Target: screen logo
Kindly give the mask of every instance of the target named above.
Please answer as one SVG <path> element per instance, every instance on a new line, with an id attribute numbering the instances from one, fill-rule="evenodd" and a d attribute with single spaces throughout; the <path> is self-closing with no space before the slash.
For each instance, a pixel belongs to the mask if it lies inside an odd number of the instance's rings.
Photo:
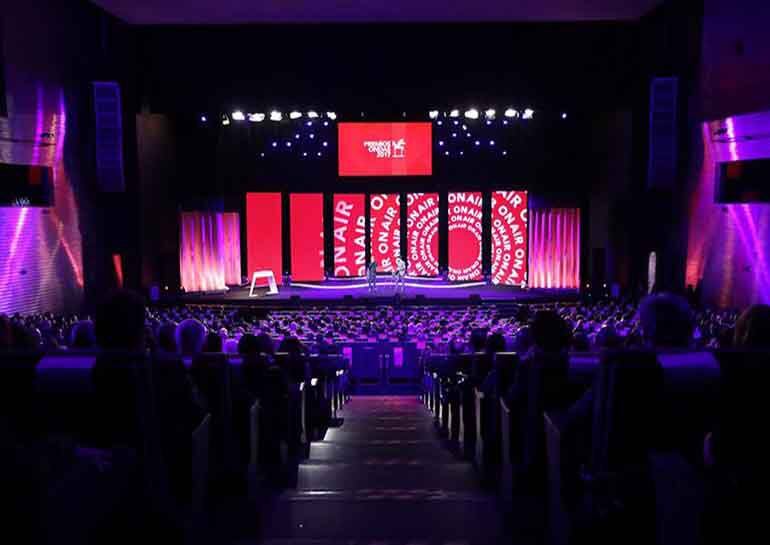
<path id="1" fill-rule="evenodd" d="M 432 123 L 414 122 L 416 123 L 339 123 L 339 176 L 416 176 L 432 174 Z"/>

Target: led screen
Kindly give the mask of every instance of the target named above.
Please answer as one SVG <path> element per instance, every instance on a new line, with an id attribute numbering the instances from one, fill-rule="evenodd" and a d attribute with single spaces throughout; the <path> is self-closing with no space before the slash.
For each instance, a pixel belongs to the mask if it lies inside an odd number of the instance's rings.
<path id="1" fill-rule="evenodd" d="M 334 276 L 341 277 L 364 276 L 366 267 L 365 238 L 365 198 L 363 194 L 335 194 L 333 198 L 334 264 Z"/>
<path id="2" fill-rule="evenodd" d="M 432 123 L 417 122 L 415 123 L 338 123 L 338 155 L 340 176 L 416 176 L 432 174 Z"/>
<path id="3" fill-rule="evenodd" d="M 372 194 L 370 198 L 370 235 L 371 245 L 370 252 L 372 260 L 376 261 L 378 272 L 393 272 L 397 269 L 396 260 L 400 256 L 401 242 L 400 199 L 398 194 Z"/>
<path id="4" fill-rule="evenodd" d="M 473 281 L 482 279 L 482 194 L 478 192 L 457 192 L 448 194 L 448 256 L 449 280 L 454 281 Z"/>
<path id="5" fill-rule="evenodd" d="M 492 250 L 491 254 L 492 264 L 491 274 L 493 284 L 525 287 L 528 279 L 528 255 L 527 191 L 499 191 L 492 194 L 492 223 L 491 234 Z"/>
<path id="6" fill-rule="evenodd" d="M 282 206 L 280 193 L 246 193 L 247 246 L 247 259 L 248 269 L 247 273 L 249 280 L 254 272 L 267 270 L 272 271 L 278 284 L 282 284 Z"/>
<path id="7" fill-rule="evenodd" d="M 319 193 L 313 194 L 303 194 L 295 193 L 290 195 L 291 271 L 293 280 L 302 281 L 319 281 L 324 279 L 323 230 L 323 195 Z"/>
<path id="8" fill-rule="evenodd" d="M 407 195 L 407 273 L 412 276 L 437 276 L 439 272 L 439 260 L 438 256 L 439 240 L 439 195 L 435 193 L 412 193 Z"/>

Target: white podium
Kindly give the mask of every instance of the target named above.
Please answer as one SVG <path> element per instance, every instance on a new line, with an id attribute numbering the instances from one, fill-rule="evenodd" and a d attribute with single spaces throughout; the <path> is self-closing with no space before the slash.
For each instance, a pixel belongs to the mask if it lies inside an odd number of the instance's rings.
<path id="1" fill-rule="evenodd" d="M 259 279 L 267 279 L 269 289 L 266 295 L 275 295 L 279 293 L 278 290 L 276 280 L 273 272 L 269 270 L 255 271 L 253 275 L 249 295 L 249 297 L 254 297 L 258 296 L 254 293 L 256 282 Z"/>

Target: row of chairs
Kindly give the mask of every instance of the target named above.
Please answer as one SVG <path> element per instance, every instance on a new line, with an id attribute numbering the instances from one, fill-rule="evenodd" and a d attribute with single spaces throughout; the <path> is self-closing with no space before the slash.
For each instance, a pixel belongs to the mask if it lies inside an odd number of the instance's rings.
<path id="1" fill-rule="evenodd" d="M 750 437 L 767 417 L 761 394 L 770 384 L 770 359 L 766 353 L 740 352 L 665 353 L 623 351 L 589 355 L 535 355 L 524 359 L 513 353 L 436 356 L 425 361 L 422 398 L 433 413 L 437 427 L 458 455 L 474 462 L 483 483 L 497 490 L 519 535 L 532 537 L 536 542 L 565 543 L 611 539 L 635 543 L 695 543 L 703 541 L 702 523 L 697 522 L 705 507 L 701 503 L 681 499 L 698 497 L 712 476 L 703 466 L 703 440 L 707 433 L 718 428 L 735 443 L 737 436 Z"/>
<path id="2" fill-rule="evenodd" d="M 133 475 L 132 482 L 139 487 L 138 497 L 152 499 L 152 510 L 172 513 L 186 528 L 215 500 L 268 478 L 282 476 L 295 458 L 307 455 L 310 442 L 320 438 L 348 398 L 348 363 L 340 356 L 291 357 L 288 353 L 241 358 L 222 354 L 201 354 L 192 358 L 150 356 L 143 354 L 62 352 L 47 354 L 0 354 L 0 379 L 4 396 L 0 396 L 0 439 L 10 445 L 33 445 L 49 439 L 66 437 L 77 455 L 96 462 L 104 475 L 114 470 Z M 111 464 L 130 451 L 130 468 Z M 39 513 L 44 518 L 55 511 L 53 506 Z"/>

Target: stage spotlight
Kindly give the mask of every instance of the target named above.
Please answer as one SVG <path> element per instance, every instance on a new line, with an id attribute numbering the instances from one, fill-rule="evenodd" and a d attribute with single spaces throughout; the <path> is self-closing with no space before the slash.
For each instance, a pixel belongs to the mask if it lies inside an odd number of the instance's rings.
<path id="1" fill-rule="evenodd" d="M 264 121 L 265 117 L 266 117 L 264 113 L 251 113 L 247 115 L 250 122 L 260 122 Z"/>
<path id="2" fill-rule="evenodd" d="M 439 146 L 444 146 L 444 141 L 439 141 Z"/>
<path id="3" fill-rule="evenodd" d="M 475 141 L 475 146 L 479 146 L 480 145 L 480 141 L 478 140 Z"/>
<path id="4" fill-rule="evenodd" d="M 527 108 L 529 109 L 525 109 L 523 115 L 523 119 L 528 120 L 530 120 L 534 118 L 534 114 L 535 114 L 534 110 Z"/>
<path id="5" fill-rule="evenodd" d="M 506 118 L 516 118 L 520 117 L 520 116 L 519 112 L 515 109 L 511 108 L 507 108 L 504 114 Z"/>
<path id="6" fill-rule="evenodd" d="M 303 152 L 303 157 L 307 157 L 307 152 Z"/>
<path id="7" fill-rule="evenodd" d="M 438 120 L 437 123 L 437 125 L 441 126 L 443 125 L 443 121 L 442 120 Z"/>
<path id="8" fill-rule="evenodd" d="M 322 145 L 324 146 L 322 147 L 328 147 L 328 142 L 326 141 L 324 141 Z"/>
<path id="9" fill-rule="evenodd" d="M 503 125 L 508 125 L 508 121 L 507 120 L 503 120 Z"/>
<path id="10" fill-rule="evenodd" d="M 469 119 L 474 119 L 474 120 L 479 118 L 479 113 L 477 109 L 473 108 L 471 108 L 464 113 L 465 117 Z"/>
<path id="11" fill-rule="evenodd" d="M 464 155 L 464 151 L 462 149 L 459 153 L 460 156 L 463 156 Z"/>
<path id="12" fill-rule="evenodd" d="M 319 117 L 318 113 L 314 111 L 310 110 L 312 111 L 308 111 L 307 116 L 311 119 L 315 119 Z"/>
<path id="13" fill-rule="evenodd" d="M 336 120 L 337 118 L 337 116 L 335 112 L 326 112 L 326 116 L 330 119 L 332 120 Z"/>
<path id="14" fill-rule="evenodd" d="M 439 115 L 439 111 L 435 110 L 431 110 L 429 113 L 430 120 L 431 119 L 437 119 Z"/>
<path id="15" fill-rule="evenodd" d="M 328 121 L 324 121 L 323 124 L 324 127 L 327 127 L 328 125 Z"/>
<path id="16" fill-rule="evenodd" d="M 450 154 L 450 152 L 449 151 L 445 151 L 445 156 L 449 156 Z"/>
<path id="17" fill-rule="evenodd" d="M 494 109 L 490 108 L 485 111 L 485 115 L 487 118 L 488 119 L 494 119 L 496 115 L 496 111 Z"/>
<path id="18" fill-rule="evenodd" d="M 507 153 L 509 153 L 505 150 L 503 150 L 502 154 L 503 156 L 507 156 Z"/>
<path id="19" fill-rule="evenodd" d="M 452 118 L 456 118 L 460 116 L 459 110 L 455 109 L 453 109 L 452 111 L 451 109 L 449 116 Z"/>
<path id="20" fill-rule="evenodd" d="M 453 138 L 456 138 L 457 137 L 457 133 L 455 132 L 453 132 L 452 135 Z"/>
<path id="21" fill-rule="evenodd" d="M 265 157 L 265 153 L 263 152 L 261 152 L 260 155 L 260 157 L 264 158 Z"/>
<path id="22" fill-rule="evenodd" d="M 277 147 L 278 143 L 277 145 L 277 142 L 273 141 L 272 143 L 272 147 L 274 148 Z"/>
<path id="23" fill-rule="evenodd" d="M 290 119 L 294 120 L 302 117 L 302 115 L 300 112 L 296 111 L 292 111 L 289 115 Z"/>
<path id="24" fill-rule="evenodd" d="M 299 134 L 295 134 L 295 139 L 299 139 L 300 137 L 300 135 Z"/>
<path id="25" fill-rule="evenodd" d="M 489 143 L 490 146 L 495 146 L 495 142 L 494 140 L 490 140 Z"/>
<path id="26" fill-rule="evenodd" d="M 232 119 L 235 121 L 241 121 L 245 120 L 245 116 L 242 111 L 238 110 L 232 113 Z"/>
<path id="27" fill-rule="evenodd" d="M 313 124 L 313 122 L 312 121 L 308 121 L 306 124 L 307 127 L 311 127 Z"/>
<path id="28" fill-rule="evenodd" d="M 322 152 L 318 152 L 317 155 L 318 157 L 322 157 Z"/>
<path id="29" fill-rule="evenodd" d="M 286 147 L 290 147 L 292 146 L 292 142 L 291 141 L 287 141 L 286 143 Z"/>
<path id="30" fill-rule="evenodd" d="M 278 111 L 274 110 L 270 112 L 270 120 L 278 122 L 282 120 L 283 118 L 282 113 Z"/>
<path id="31" fill-rule="evenodd" d="M 315 137 L 314 133 L 310 133 L 309 136 L 310 139 L 314 139 Z"/>
<path id="32" fill-rule="evenodd" d="M 468 129 L 466 125 L 464 123 L 462 126 L 462 130 L 465 131 L 469 130 Z"/>
<path id="33" fill-rule="evenodd" d="M 568 116 L 568 114 L 566 113 L 562 113 L 561 118 L 564 120 L 566 120 Z"/>
<path id="34" fill-rule="evenodd" d="M 205 115 L 201 115 L 200 117 L 200 121 L 203 123 L 206 123 L 207 121 L 207 117 Z"/>
<path id="35" fill-rule="evenodd" d="M 489 126 L 493 123 L 492 122 L 491 120 L 486 120 L 486 125 Z"/>
<path id="36" fill-rule="evenodd" d="M 221 122 L 223 126 L 226 126 L 230 124 L 230 121 L 227 115 L 225 114 L 222 115 L 222 120 Z"/>

